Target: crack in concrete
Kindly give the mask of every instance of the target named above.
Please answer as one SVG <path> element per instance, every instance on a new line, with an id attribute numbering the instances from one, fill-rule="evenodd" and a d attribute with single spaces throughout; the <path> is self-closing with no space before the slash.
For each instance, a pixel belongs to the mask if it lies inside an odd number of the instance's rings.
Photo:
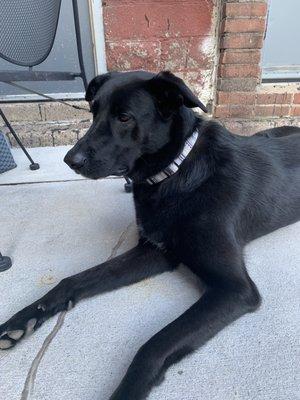
<path id="1" fill-rule="evenodd" d="M 39 181 L 35 181 L 29 182 L 31 181 L 25 182 L 5 183 L 0 183 L 0 187 L 3 186 L 9 186 L 28 185 L 36 184 L 53 183 L 58 183 L 63 182 L 61 183 L 70 182 L 86 182 L 90 181 L 86 178 L 84 178 L 78 177 L 80 178 L 70 179 L 53 180 Z M 123 177 L 115 176 L 111 176 L 111 177 L 103 178 L 101 178 L 105 180 L 110 179 L 123 179 Z"/>
<path id="2" fill-rule="evenodd" d="M 34 359 L 28 372 L 21 395 L 21 400 L 29 400 L 30 396 L 33 392 L 36 377 L 39 366 L 49 346 L 61 328 L 62 328 L 67 311 L 62 311 L 59 315 L 56 323 L 53 329 L 48 335 L 44 341 L 41 348 Z M 111 253 L 107 259 L 109 260 L 116 256 L 117 252 L 125 241 L 127 237 L 129 231 L 133 225 L 132 221 L 121 234 L 118 240 L 111 250 Z"/>
<path id="3" fill-rule="evenodd" d="M 43 343 L 41 348 L 34 359 L 29 370 L 25 381 L 20 400 L 27 400 L 29 399 L 34 387 L 36 375 L 37 375 L 38 368 L 50 344 L 61 328 L 64 322 L 66 311 L 62 311 L 59 315 L 56 323 L 53 329 L 46 338 Z"/>
<path id="4" fill-rule="evenodd" d="M 107 260 L 107 261 L 111 259 L 116 256 L 118 251 L 121 246 L 125 241 L 127 237 L 127 235 L 129 231 L 133 225 L 133 222 L 131 222 L 127 227 L 121 234 L 117 242 L 114 247 L 113 247 L 110 255 Z"/>

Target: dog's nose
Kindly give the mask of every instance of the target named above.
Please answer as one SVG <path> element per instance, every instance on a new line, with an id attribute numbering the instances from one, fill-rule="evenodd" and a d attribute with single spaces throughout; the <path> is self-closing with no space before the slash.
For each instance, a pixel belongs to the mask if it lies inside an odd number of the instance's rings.
<path id="1" fill-rule="evenodd" d="M 79 152 L 78 152 L 74 154 L 70 154 L 70 152 L 65 156 L 64 160 L 71 168 L 77 170 L 82 168 L 86 162 L 87 160 L 84 154 Z"/>

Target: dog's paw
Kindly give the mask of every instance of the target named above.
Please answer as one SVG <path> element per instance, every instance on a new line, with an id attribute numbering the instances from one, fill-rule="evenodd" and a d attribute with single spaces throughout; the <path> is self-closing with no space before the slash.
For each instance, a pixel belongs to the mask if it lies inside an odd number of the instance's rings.
<path id="1" fill-rule="evenodd" d="M 0 350 L 7 350 L 15 346 L 15 344 L 25 337 L 30 335 L 43 321 L 42 310 L 36 307 L 29 306 L 23 310 L 16 314 L 8 321 L 2 325 L 0 325 Z"/>
<path id="2" fill-rule="evenodd" d="M 55 313 L 56 309 L 53 308 L 53 306 L 46 306 L 45 303 L 38 301 L 25 308 L 16 314 L 4 324 L 0 326 L 0 350 L 6 350 L 11 348 L 15 346 L 17 342 L 28 336 L 32 333 L 48 319 Z"/>
<path id="3" fill-rule="evenodd" d="M 14 323 L 13 325 L 9 325 L 3 330 L 0 326 L 0 350 L 6 350 L 12 347 L 25 336 L 29 335 L 33 332 L 37 322 L 37 318 L 30 318 L 25 324 L 20 321 L 20 323 L 17 321 L 13 321 Z"/>
<path id="4" fill-rule="evenodd" d="M 74 303 L 72 300 L 62 301 L 59 298 L 51 295 L 46 299 L 38 301 L 25 308 L 16 314 L 9 320 L 0 326 L 0 350 L 6 350 L 15 346 L 18 342 L 32 333 L 46 321 L 60 311 L 65 311 L 69 310 L 73 307 Z"/>
<path id="5" fill-rule="evenodd" d="M 73 298 L 68 294 L 71 292 L 64 281 L 63 281 L 55 287 L 42 298 L 22 310 L 16 314 L 6 322 L 0 326 L 0 350 L 6 350 L 15 346 L 18 342 L 32 333 L 47 320 L 59 312 L 69 310 L 75 305 Z"/>

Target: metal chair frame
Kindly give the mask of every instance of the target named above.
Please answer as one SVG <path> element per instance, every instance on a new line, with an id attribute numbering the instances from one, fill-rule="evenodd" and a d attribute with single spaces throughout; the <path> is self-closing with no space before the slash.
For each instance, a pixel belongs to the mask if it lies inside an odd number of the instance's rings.
<path id="1" fill-rule="evenodd" d="M 28 66 L 28 71 L 0 71 L 0 81 L 14 86 L 14 82 L 23 81 L 64 81 L 73 80 L 78 77 L 82 79 L 86 91 L 88 83 L 84 65 L 82 48 L 79 17 L 78 4 L 77 0 L 72 0 L 76 40 L 80 72 L 39 71 L 34 71 L 32 66 Z M 34 162 L 22 143 L 22 142 L 13 128 L 1 108 L 0 109 L 0 115 L 8 129 L 23 151 L 30 162 L 30 169 L 33 170 L 39 169 L 39 164 Z M 45 59 L 48 57 L 54 43 L 54 39 L 49 52 Z M 9 60 L 10 63 L 18 65 L 14 62 Z M 45 98 L 49 99 L 49 96 L 44 95 Z M 30 89 L 24 88 L 30 92 Z M 45 60 L 41 60 L 41 62 Z"/>
<path id="2" fill-rule="evenodd" d="M 64 81 L 73 80 L 78 77 L 82 79 L 86 91 L 88 83 L 84 65 L 82 48 L 79 15 L 77 0 L 72 0 L 77 49 L 80 69 L 80 72 L 66 72 L 52 71 L 48 72 L 40 71 L 33 71 L 32 66 L 28 67 L 28 71 L 0 71 L 0 81 L 9 84 L 13 85 L 13 82 L 24 81 Z M 34 161 L 26 149 L 1 108 L 0 109 L 0 115 L 8 129 L 19 145 L 30 162 L 30 169 L 35 170 L 39 169 L 39 164 L 34 162 Z M 0 252 L 0 272 L 9 269 L 12 265 L 11 257 L 4 256 Z M 56 34 L 55 32 L 53 43 L 48 54 L 44 59 L 46 59 L 49 55 L 53 46 Z M 17 64 L 10 60 L 6 60 L 12 64 Z M 44 95 L 45 98 L 49 99 L 49 96 Z M 30 89 L 24 88 L 30 92 Z M 38 63 L 34 65 L 40 64 Z M 59 13 L 58 18 L 59 20 Z"/>

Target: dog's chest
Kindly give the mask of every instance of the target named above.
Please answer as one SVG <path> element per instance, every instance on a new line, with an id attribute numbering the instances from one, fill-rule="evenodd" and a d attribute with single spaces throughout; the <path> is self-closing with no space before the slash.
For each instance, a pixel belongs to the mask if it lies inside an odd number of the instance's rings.
<path id="1" fill-rule="evenodd" d="M 138 230 L 141 237 L 145 239 L 149 242 L 157 247 L 162 250 L 166 248 L 166 238 L 164 234 L 159 230 L 149 229 L 149 226 L 146 226 L 146 230 L 143 225 L 143 224 L 139 222 L 138 225 Z"/>
<path id="2" fill-rule="evenodd" d="M 139 232 L 141 237 L 142 237 L 154 245 L 161 249 L 166 249 L 172 247 L 175 241 L 176 235 L 174 224 L 174 219 L 169 213 L 158 208 L 156 209 L 147 210 L 143 209 L 142 212 L 137 213 L 137 223 Z"/>

